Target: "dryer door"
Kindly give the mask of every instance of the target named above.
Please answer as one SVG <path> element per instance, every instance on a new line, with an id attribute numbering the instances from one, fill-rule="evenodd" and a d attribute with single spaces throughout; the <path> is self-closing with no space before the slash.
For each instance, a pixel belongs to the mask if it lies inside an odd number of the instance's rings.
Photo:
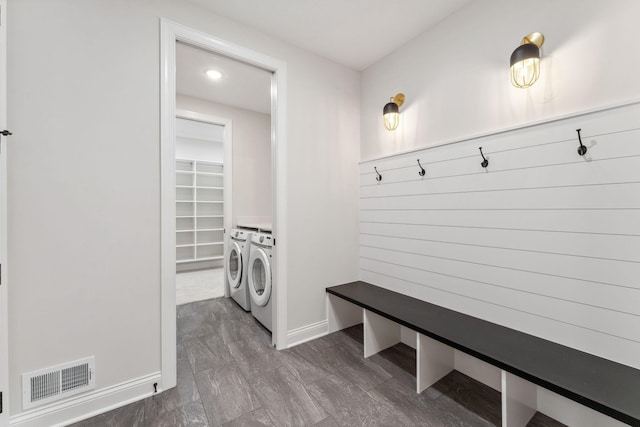
<path id="1" fill-rule="evenodd" d="M 231 288 L 235 289 L 239 287 L 241 283 L 242 273 L 242 250 L 238 242 L 232 240 L 230 248 L 229 254 L 226 261 L 227 271 L 227 277 Z"/>
<path id="2" fill-rule="evenodd" d="M 270 260 L 265 251 L 259 248 L 253 249 L 249 269 L 249 285 L 251 297 L 255 304 L 259 306 L 265 306 L 268 302 L 270 297 L 272 285 L 271 280 Z"/>

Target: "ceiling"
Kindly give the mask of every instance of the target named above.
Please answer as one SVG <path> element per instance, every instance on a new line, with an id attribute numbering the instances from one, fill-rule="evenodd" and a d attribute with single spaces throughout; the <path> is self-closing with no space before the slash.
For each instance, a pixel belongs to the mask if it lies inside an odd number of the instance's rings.
<path id="1" fill-rule="evenodd" d="M 441 21 L 472 0 L 203 0 L 191 0 L 217 14 L 259 30 L 307 50 L 356 70 L 363 70 L 394 50 Z"/>
<path id="2" fill-rule="evenodd" d="M 270 35 L 356 70 L 363 70 L 415 37 L 443 20 L 472 0 L 255 0 L 191 0 L 217 14 L 259 30 Z M 235 107 L 268 114 L 271 106 L 270 89 L 271 72 L 189 45 L 177 43 L 177 93 Z M 205 72 L 209 69 L 216 69 L 224 74 L 220 80 L 214 81 L 206 77 Z"/>
<path id="3" fill-rule="evenodd" d="M 271 72 L 178 41 L 176 48 L 176 85 L 177 93 L 202 99 L 217 103 L 262 113 L 269 114 L 271 106 Z M 212 80 L 204 74 L 211 68 L 222 72 L 222 78 L 218 80 Z"/>

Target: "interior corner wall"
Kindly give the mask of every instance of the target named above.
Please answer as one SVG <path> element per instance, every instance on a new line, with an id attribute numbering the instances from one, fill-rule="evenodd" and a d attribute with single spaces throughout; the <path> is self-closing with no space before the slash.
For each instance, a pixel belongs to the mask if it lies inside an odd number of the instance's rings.
<path id="1" fill-rule="evenodd" d="M 12 416 L 22 413 L 20 374 L 89 355 L 96 355 L 97 392 L 160 371 L 160 17 L 168 19 L 275 58 L 287 63 L 287 208 L 289 245 L 287 255 L 288 297 L 288 330 L 315 323 L 325 319 L 325 286 L 357 279 L 358 170 L 360 131 L 360 74 L 212 13 L 191 2 L 167 0 L 19 0 L 8 4 L 8 124 L 14 135 L 8 153 L 8 209 L 10 408 Z"/>
<path id="2" fill-rule="evenodd" d="M 270 115 L 219 104 L 184 95 L 178 95 L 176 99 L 177 108 L 232 120 L 233 137 L 232 180 L 232 210 L 233 214 L 232 223 L 236 226 L 238 217 L 270 217 L 272 213 L 272 174 L 271 151 L 271 119 Z"/>
<path id="3" fill-rule="evenodd" d="M 366 159 L 419 147 L 429 146 L 609 105 L 640 99 L 640 82 L 631 71 L 640 68 L 640 55 L 629 54 L 636 51 L 633 30 L 640 12 L 640 2 L 632 0 L 585 0 L 515 2 L 508 0 L 485 0 L 468 4 L 429 31 L 424 33 L 369 68 L 362 72 L 362 130 L 361 157 Z M 523 36 L 535 31 L 540 32 L 546 37 L 541 50 L 541 77 L 535 85 L 525 90 L 512 87 L 509 77 L 509 58 Z M 384 129 L 381 116 L 382 107 L 397 91 L 406 94 L 398 129 L 392 133 Z"/>

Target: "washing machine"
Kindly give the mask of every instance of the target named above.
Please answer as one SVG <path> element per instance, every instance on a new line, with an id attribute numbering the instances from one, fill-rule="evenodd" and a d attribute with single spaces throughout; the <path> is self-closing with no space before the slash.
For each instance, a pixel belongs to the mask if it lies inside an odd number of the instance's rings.
<path id="1" fill-rule="evenodd" d="M 250 311 L 251 306 L 248 282 L 248 269 L 250 254 L 251 238 L 254 232 L 240 229 L 232 229 L 229 238 L 229 250 L 225 262 L 226 274 L 229 286 L 230 296 L 246 311 Z"/>
<path id="2" fill-rule="evenodd" d="M 255 233 L 251 239 L 248 273 L 251 304 L 251 311 L 254 318 L 270 331 L 272 331 L 272 291 L 273 287 L 271 270 L 271 266 L 273 247 L 273 239 L 271 234 L 261 233 Z"/>

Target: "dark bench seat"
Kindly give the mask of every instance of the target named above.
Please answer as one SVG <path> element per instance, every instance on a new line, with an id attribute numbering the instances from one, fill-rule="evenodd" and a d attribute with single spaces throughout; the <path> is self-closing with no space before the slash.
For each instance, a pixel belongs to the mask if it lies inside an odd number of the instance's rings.
<path id="1" fill-rule="evenodd" d="M 540 386 L 627 424 L 640 427 L 640 370 L 558 344 L 521 332 L 448 309 L 364 282 L 359 281 L 327 288 L 327 293 L 344 300 L 408 328 L 446 345 L 475 357 L 513 375 Z"/>

